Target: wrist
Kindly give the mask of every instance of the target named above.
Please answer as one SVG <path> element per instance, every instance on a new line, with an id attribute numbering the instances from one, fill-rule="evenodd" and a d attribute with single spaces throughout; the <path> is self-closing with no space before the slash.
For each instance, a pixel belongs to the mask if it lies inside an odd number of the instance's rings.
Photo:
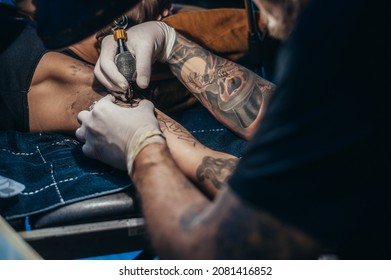
<path id="1" fill-rule="evenodd" d="M 147 146 L 154 143 L 158 143 L 163 145 L 167 144 L 165 138 L 162 132 L 158 129 L 154 128 L 148 129 L 143 128 L 136 131 L 136 132 L 127 146 L 127 166 L 128 174 L 132 177 L 134 165 L 134 162 L 136 158 L 141 151 L 143 149 Z"/>
<path id="2" fill-rule="evenodd" d="M 152 143 L 152 144 L 145 146 L 140 152 L 135 159 L 134 164 L 132 176 L 131 178 L 138 190 L 144 186 L 151 187 L 151 180 L 159 180 L 159 178 L 166 168 L 170 168 L 170 166 L 173 162 L 169 151 L 166 145 L 163 145 L 159 143 Z M 158 174 L 158 176 L 155 175 Z"/>

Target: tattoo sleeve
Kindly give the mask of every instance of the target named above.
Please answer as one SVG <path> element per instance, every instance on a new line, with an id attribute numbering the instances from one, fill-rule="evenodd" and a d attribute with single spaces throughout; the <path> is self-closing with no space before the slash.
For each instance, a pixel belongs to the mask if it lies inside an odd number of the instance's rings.
<path id="1" fill-rule="evenodd" d="M 266 104 L 275 88 L 274 84 L 268 82 L 249 70 L 233 62 L 215 55 L 206 50 L 178 34 L 171 56 L 168 61 L 172 72 L 196 97 L 205 106 L 210 110 L 212 114 L 231 129 L 241 135 L 245 136 L 254 131 L 256 127 L 255 123 L 260 120 Z"/>

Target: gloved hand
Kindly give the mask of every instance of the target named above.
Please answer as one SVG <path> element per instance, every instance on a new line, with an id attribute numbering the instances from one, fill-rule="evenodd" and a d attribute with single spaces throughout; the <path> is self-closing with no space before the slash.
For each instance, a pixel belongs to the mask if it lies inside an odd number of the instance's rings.
<path id="1" fill-rule="evenodd" d="M 108 95 L 95 104 L 91 111 L 83 111 L 79 113 L 78 119 L 82 126 L 76 132 L 76 136 L 80 141 L 85 142 L 82 149 L 86 156 L 97 159 L 114 167 L 124 170 L 128 169 L 131 176 L 134 160 L 143 147 L 152 143 L 165 143 L 165 139 L 159 128 L 158 122 L 154 114 L 154 106 L 149 100 L 141 100 L 138 106 L 133 108 L 127 108 L 121 107 L 113 103 L 114 99 L 113 95 Z"/>
<path id="2" fill-rule="evenodd" d="M 171 52 L 176 39 L 176 34 L 175 30 L 164 23 L 159 21 L 150 21 L 134 26 L 127 30 L 127 46 L 129 50 L 136 58 L 137 84 L 140 88 L 146 88 L 149 84 L 151 73 L 151 65 L 156 61 L 165 62 L 168 58 Z M 112 35 L 103 38 L 100 56 L 95 66 L 94 72 L 98 80 L 110 91 L 114 93 L 125 93 L 129 86 L 124 76 L 118 70 L 114 62 L 114 58 L 117 48 L 117 44 Z"/>

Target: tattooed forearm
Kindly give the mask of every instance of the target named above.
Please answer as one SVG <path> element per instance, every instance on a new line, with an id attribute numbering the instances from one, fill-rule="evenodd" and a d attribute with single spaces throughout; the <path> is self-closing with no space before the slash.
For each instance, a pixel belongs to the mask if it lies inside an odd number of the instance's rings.
<path id="1" fill-rule="evenodd" d="M 213 186 L 217 189 L 221 189 L 222 186 L 226 183 L 228 179 L 232 174 L 236 166 L 239 159 L 235 158 L 215 158 L 207 156 L 203 158 L 203 160 L 201 164 L 198 168 L 196 172 L 197 181 L 198 179 L 202 184 L 206 181 L 210 181 Z"/>
<path id="2" fill-rule="evenodd" d="M 194 147 L 199 143 L 185 128 L 175 121 L 159 113 L 158 112 L 157 118 L 159 122 L 160 128 L 164 134 L 168 132 L 174 134 L 177 138 L 177 139 L 185 141 L 189 143 Z"/>
<path id="3" fill-rule="evenodd" d="M 265 105 L 269 99 L 275 87 L 272 83 L 268 82 L 249 70 L 231 61 L 217 56 L 189 41 L 179 34 L 170 58 L 168 62 L 172 71 L 185 86 L 220 120 L 233 130 L 239 132 L 246 130 L 255 122 L 260 114 L 263 113 Z"/>
<path id="4" fill-rule="evenodd" d="M 260 210 L 256 211 L 251 207 L 239 201 L 235 201 L 228 197 L 232 197 L 231 191 L 228 196 L 227 193 L 222 196 L 220 207 L 225 207 L 225 210 L 221 208 L 217 209 L 223 211 L 225 215 L 217 230 L 215 238 L 216 253 L 216 258 L 221 259 L 307 259 L 317 258 L 320 253 L 320 244 L 314 239 L 300 231 L 282 222 L 269 214 Z"/>
<path id="5" fill-rule="evenodd" d="M 205 202 L 203 203 L 196 204 L 189 206 L 189 207 L 186 212 L 182 215 L 179 221 L 179 223 L 182 229 L 187 232 L 190 232 L 195 225 L 197 224 L 197 220 L 199 220 L 199 216 L 201 212 L 205 210 L 205 209 L 209 204 L 209 202 Z"/>

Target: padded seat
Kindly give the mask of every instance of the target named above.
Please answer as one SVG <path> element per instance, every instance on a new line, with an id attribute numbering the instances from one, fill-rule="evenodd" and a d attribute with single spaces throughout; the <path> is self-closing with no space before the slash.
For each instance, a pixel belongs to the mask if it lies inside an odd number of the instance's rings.
<path id="1" fill-rule="evenodd" d="M 128 218 L 140 216 L 140 212 L 135 205 L 135 202 L 130 192 L 122 192 L 94 198 L 78 202 L 64 206 L 49 212 L 30 219 L 30 223 L 34 229 L 39 229 L 51 227 L 71 225 L 95 222 L 109 220 Z"/>
<path id="2" fill-rule="evenodd" d="M 155 255 L 151 252 L 148 239 L 145 233 L 145 227 L 144 220 L 141 215 L 134 193 L 122 191 L 118 193 L 107 195 L 70 204 L 37 216 L 30 216 L 31 231 L 19 230 L 19 234 L 45 259 L 74 259 L 121 253 L 140 250 L 145 250 L 143 255 L 151 258 Z M 21 220 L 11 222 L 14 227 L 20 227 Z"/>

